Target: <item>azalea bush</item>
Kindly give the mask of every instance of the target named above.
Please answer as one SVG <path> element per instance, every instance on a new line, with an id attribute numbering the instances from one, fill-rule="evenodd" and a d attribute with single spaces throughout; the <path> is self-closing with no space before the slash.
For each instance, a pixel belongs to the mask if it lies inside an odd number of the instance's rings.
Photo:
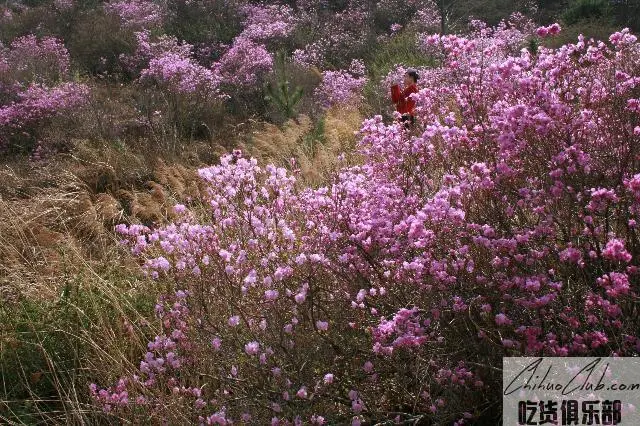
<path id="1" fill-rule="evenodd" d="M 345 105 L 358 106 L 362 101 L 362 92 L 363 88 L 367 82 L 366 71 L 363 61 L 358 60 L 353 60 L 349 70 L 325 71 L 322 74 L 322 81 L 316 90 L 315 94 L 321 104 L 326 108 L 337 105 Z"/>
<path id="2" fill-rule="evenodd" d="M 244 28 L 240 36 L 257 42 L 263 41 L 269 41 L 273 42 L 288 38 L 296 29 L 296 26 L 299 19 L 290 6 L 277 4 L 265 5 L 258 5 L 248 4 L 240 9 L 245 16 L 243 23 Z"/>
<path id="3" fill-rule="evenodd" d="M 354 6 L 333 15 L 322 24 L 322 31 L 313 34 L 313 36 L 304 46 L 297 49 L 295 55 L 300 63 L 313 65 L 323 68 L 346 68 L 353 58 L 363 57 L 368 53 L 373 51 L 375 46 L 375 29 L 372 25 L 372 11 Z"/>
<path id="4" fill-rule="evenodd" d="M 167 36 L 153 37 L 149 31 L 136 32 L 138 47 L 134 55 L 122 56 L 122 62 L 133 75 L 138 75 L 138 80 L 146 90 L 144 108 L 147 113 L 146 121 L 154 128 L 154 123 L 164 123 L 174 129 L 161 129 L 159 140 L 176 140 L 183 135 L 191 139 L 199 126 L 206 125 L 206 117 L 219 110 L 219 106 L 224 99 L 233 99 L 236 103 L 243 100 L 247 102 L 244 109 L 250 109 L 261 90 L 265 76 L 272 70 L 273 57 L 264 47 L 243 36 L 238 36 L 230 47 L 224 49 L 220 59 L 208 66 L 198 60 L 194 46 L 180 42 L 174 37 Z M 165 118 L 159 120 L 160 115 Z"/>
<path id="5" fill-rule="evenodd" d="M 159 4 L 148 0 L 119 0 L 117 1 L 111 1 L 105 4 L 105 9 L 107 13 L 111 13 L 119 17 L 123 26 L 132 29 L 138 29 L 154 27 L 162 24 L 165 12 Z"/>
<path id="6" fill-rule="evenodd" d="M 235 38 L 232 44 L 229 48 L 221 57 L 214 67 L 224 79 L 227 85 L 233 86 L 245 89 L 258 86 L 259 88 L 265 74 L 272 70 L 273 64 L 273 55 L 266 50 L 265 46 L 257 43 L 252 40 L 241 35 Z"/>
<path id="7" fill-rule="evenodd" d="M 9 47 L 0 46 L 0 148 L 29 148 L 33 146 L 42 130 L 56 117 L 67 117 L 86 104 L 90 91 L 86 85 L 71 81 L 69 53 L 61 41 L 51 37 L 39 38 L 31 34 L 14 40 Z"/>
<path id="8" fill-rule="evenodd" d="M 31 82 L 44 83 L 54 83 L 68 75 L 70 63 L 69 52 L 61 41 L 53 37 L 47 37 L 39 38 L 32 34 L 13 40 L 8 48 L 3 50 L 3 63 L 4 61 L 3 77 L 14 81 L 18 84 L 27 84 Z"/>
<path id="9" fill-rule="evenodd" d="M 636 146 L 640 137 L 640 42 L 626 30 L 612 34 L 608 44 L 583 39 L 557 49 L 514 50 L 481 32 L 473 36 L 435 36 L 425 39 L 442 53 L 438 77 L 416 95 L 418 128 L 410 132 L 398 123 L 385 124 L 380 116 L 365 120 L 360 131 L 359 164 L 344 164 L 324 187 L 307 187 L 292 170 L 261 164 L 237 151 L 221 158 L 221 164 L 199 170 L 207 191 L 201 205 L 175 205 L 178 222 L 153 229 L 138 225 L 117 227 L 147 273 L 170 291 L 156 303 L 159 332 L 141 358 L 138 370 L 112 385 L 101 383 L 90 386 L 95 400 L 104 410 L 131 419 L 176 422 L 286 424 L 364 423 L 416 421 L 463 424 L 475 421 L 498 422 L 502 355 L 639 355 L 640 349 L 638 310 L 638 223 L 640 211 L 640 171 Z M 538 28 L 540 37 L 554 36 L 560 26 Z"/>

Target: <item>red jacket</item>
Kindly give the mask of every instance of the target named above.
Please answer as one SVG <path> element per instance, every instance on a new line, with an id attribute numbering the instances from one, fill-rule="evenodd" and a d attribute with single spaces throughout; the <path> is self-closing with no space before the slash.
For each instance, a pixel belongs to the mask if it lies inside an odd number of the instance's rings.
<path id="1" fill-rule="evenodd" d="M 391 94 L 392 100 L 396 106 L 397 111 L 401 114 L 409 114 L 414 115 L 415 104 L 414 100 L 410 98 L 410 95 L 418 92 L 418 87 L 414 84 L 412 84 L 404 89 L 405 90 L 401 90 L 397 84 L 391 87 Z"/>

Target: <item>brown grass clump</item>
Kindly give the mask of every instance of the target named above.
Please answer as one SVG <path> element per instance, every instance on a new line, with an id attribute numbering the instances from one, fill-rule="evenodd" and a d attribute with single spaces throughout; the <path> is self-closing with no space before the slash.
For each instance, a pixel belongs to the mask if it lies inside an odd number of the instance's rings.
<path id="1" fill-rule="evenodd" d="M 354 154 L 356 142 L 356 137 L 355 132 L 359 130 L 362 123 L 363 118 L 359 111 L 355 109 L 341 109 L 333 108 L 328 111 L 325 117 L 324 128 L 324 137 L 316 147 L 312 150 L 313 155 L 304 159 L 305 161 L 301 160 L 301 170 L 307 181 L 318 183 L 324 181 L 328 174 L 335 169 L 338 162 L 338 155 L 343 154 L 349 158 Z"/>
<path id="2" fill-rule="evenodd" d="M 352 155 L 356 144 L 355 132 L 359 129 L 362 122 L 362 115 L 357 109 L 333 108 L 328 110 L 323 118 L 315 125 L 309 117 L 304 115 L 300 116 L 295 120 L 290 120 L 281 127 L 270 124 L 264 124 L 255 131 L 248 142 L 240 145 L 241 149 L 264 163 L 273 163 L 283 166 L 291 166 L 291 159 L 295 159 L 295 166 L 299 169 L 304 182 L 314 185 L 321 184 L 325 179 L 329 172 L 335 168 L 340 154 Z"/>
<path id="3" fill-rule="evenodd" d="M 105 419 L 91 403 L 87 386 L 93 381 L 107 383 L 134 367 L 131 361 L 139 358 L 146 341 L 157 332 L 153 328 L 153 305 L 158 291 L 149 280 L 143 277 L 136 261 L 118 242 L 119 237 L 113 233 L 115 224 L 125 222 L 157 222 L 167 220 L 167 212 L 175 202 L 173 189 L 153 180 L 152 166 L 142 156 L 104 146 L 91 147 L 81 142 L 71 153 L 59 155 L 42 164 L 34 164 L 24 159 L 11 159 L 0 166 L 0 271 L 0 372 L 4 385 L 0 393 L 0 424 L 93 424 Z M 193 179 L 184 179 L 185 194 L 194 186 Z M 177 167 L 186 175 L 188 169 Z"/>
<path id="4" fill-rule="evenodd" d="M 112 250 L 118 246 L 113 230 L 117 223 L 136 221 L 150 223 L 166 220 L 168 211 L 173 203 L 162 185 L 153 181 L 141 182 L 143 176 L 152 177 L 151 166 L 138 155 L 103 145 L 93 146 L 80 141 L 70 154 L 59 155 L 42 165 L 33 164 L 25 159 L 13 159 L 0 166 L 0 181 L 4 182 L 0 189 L 0 284 L 4 301 L 10 294 L 39 299 L 55 298 L 64 282 L 55 278 L 75 270 L 88 261 L 99 265 Z M 185 187 L 191 190 L 194 184 L 192 180 L 185 180 Z M 186 168 L 178 168 L 186 174 Z"/>
<path id="5" fill-rule="evenodd" d="M 110 227 L 122 221 L 123 219 L 123 210 L 118 200 L 108 193 L 101 193 L 96 195 L 94 204 L 98 218 L 105 226 Z"/>
<path id="6" fill-rule="evenodd" d="M 77 248 L 77 242 L 71 236 L 59 231 L 54 220 L 61 212 L 46 206 L 44 202 L 38 200 L 26 206 L 22 202 L 0 201 L 0 285 L 4 302 L 24 296 L 42 299 L 47 299 L 55 296 L 59 289 L 55 279 L 63 268 L 73 267 L 73 259 L 66 258 L 61 254 L 66 252 L 73 253 Z"/>
<path id="7" fill-rule="evenodd" d="M 164 161 L 160 160 L 154 170 L 154 176 L 156 180 L 167 188 L 179 199 L 191 200 L 200 199 L 202 183 L 195 168 L 188 168 L 181 164 L 177 164 L 168 166 Z"/>
<path id="8" fill-rule="evenodd" d="M 148 184 L 151 188 L 149 193 L 139 192 L 119 191 L 119 195 L 126 197 L 131 204 L 131 210 L 130 215 L 147 225 L 160 222 L 166 215 L 166 209 L 164 204 L 166 200 L 163 189 L 153 181 Z"/>
<path id="9" fill-rule="evenodd" d="M 242 151 L 247 151 L 262 162 L 274 162 L 280 164 L 285 164 L 292 158 L 298 157 L 304 155 L 304 137 L 312 130 L 313 124 L 311 120 L 308 116 L 302 115 L 296 120 L 292 119 L 288 121 L 281 127 L 268 123 L 263 124 L 251 135 L 250 144 L 241 144 Z"/>

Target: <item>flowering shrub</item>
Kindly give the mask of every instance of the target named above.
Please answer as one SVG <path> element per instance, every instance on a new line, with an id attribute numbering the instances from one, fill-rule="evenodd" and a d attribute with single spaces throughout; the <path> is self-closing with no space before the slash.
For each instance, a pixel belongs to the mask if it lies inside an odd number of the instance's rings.
<path id="1" fill-rule="evenodd" d="M 496 406 L 502 379 L 497 373 L 503 355 L 636 355 L 640 353 L 639 323 L 633 307 L 638 294 L 638 250 L 635 230 L 640 212 L 640 172 L 634 147 L 639 140 L 637 87 L 640 82 L 640 44 L 627 30 L 611 35 L 611 45 L 583 40 L 556 50 L 545 48 L 508 55 L 502 43 L 487 46 L 483 40 L 457 36 L 438 37 L 444 48 L 441 78 L 417 94 L 420 131 L 413 135 L 398 124 L 384 124 L 379 116 L 364 121 L 358 150 L 363 164 L 340 169 L 327 187 L 305 188 L 286 169 L 262 165 L 237 153 L 222 157 L 220 165 L 199 170 L 206 185 L 210 217 L 201 222 L 182 205 L 183 222 L 153 229 L 135 225 L 118 227 L 150 275 L 176 287 L 156 308 L 163 330 L 150 344 L 136 374 L 107 389 L 91 388 L 102 407 L 135 418 L 139 406 L 145 418 L 172 419 L 179 413 L 183 421 L 222 425 L 238 421 L 275 424 L 374 423 L 389 420 L 465 424 L 476 415 L 498 415 L 485 408 Z"/>
<path id="2" fill-rule="evenodd" d="M 441 15 L 439 9 L 433 1 L 429 0 L 424 2 L 416 13 L 414 18 L 414 22 L 417 28 L 422 31 L 427 31 L 436 29 L 441 30 Z"/>
<path id="3" fill-rule="evenodd" d="M 214 113 L 217 105 L 224 96 L 221 90 L 222 79 L 217 70 L 200 64 L 193 52 L 193 46 L 185 42 L 180 42 L 173 36 L 163 35 L 154 37 L 148 29 L 134 33 L 137 39 L 137 48 L 132 55 L 121 55 L 120 60 L 131 74 L 138 77 L 137 81 L 144 90 L 144 100 L 141 106 L 142 113 L 141 122 L 151 130 L 157 143 L 177 145 L 179 137 L 192 138 L 194 134 Z"/>
<path id="4" fill-rule="evenodd" d="M 65 116 L 84 105 L 88 101 L 89 90 L 86 85 L 72 82 L 60 82 L 69 79 L 70 60 L 68 51 L 60 41 L 50 37 L 38 38 L 32 34 L 15 39 L 8 48 L 3 48 L 0 44 L 0 147 L 5 148 L 13 138 L 18 145 L 23 145 L 24 139 L 32 139 L 50 118 Z"/>
<path id="5" fill-rule="evenodd" d="M 356 105 L 362 100 L 362 90 L 367 81 L 365 74 L 364 63 L 358 60 L 353 60 L 349 71 L 342 70 L 336 71 L 326 71 L 322 73 L 322 81 L 320 85 L 316 90 L 316 96 L 325 107 L 329 107 L 340 104 L 345 105 Z"/>
<path id="6" fill-rule="evenodd" d="M 418 39 L 418 44 L 425 52 L 433 54 L 437 57 L 443 47 L 445 50 L 466 49 L 476 51 L 476 57 L 482 57 L 485 61 L 495 57 L 503 58 L 507 55 L 517 55 L 518 51 L 524 46 L 526 41 L 532 39 L 536 31 L 536 27 L 530 19 L 519 13 L 514 13 L 507 20 L 503 20 L 495 27 L 488 27 L 484 22 L 477 20 L 472 20 L 469 25 L 471 31 L 469 36 L 464 41 L 455 35 L 441 36 L 428 33 L 421 34 Z M 552 34 L 557 34 L 560 29 L 559 24 L 554 24 Z M 543 35 L 539 28 L 536 34 Z M 545 35 L 549 31 L 545 29 Z"/>
<path id="7" fill-rule="evenodd" d="M 64 114 L 85 104 L 89 93 L 88 87 L 82 84 L 70 83 L 65 83 L 55 87 L 51 88 L 35 85 L 31 86 L 25 91 L 18 94 L 18 101 L 2 107 L 0 107 L 0 129 L 7 128 L 11 128 L 17 131 L 26 131 L 25 127 L 35 122 L 56 116 Z"/>
<path id="8" fill-rule="evenodd" d="M 315 12 L 304 11 L 300 14 L 298 26 L 302 28 L 306 26 L 320 27 L 319 31 L 313 32 L 314 36 L 311 40 L 308 40 L 304 48 L 294 50 L 293 57 L 295 62 L 303 66 L 329 67 L 334 68 L 347 66 L 352 58 L 362 56 L 370 50 L 373 37 L 374 27 L 372 23 L 372 12 L 361 5 L 354 4 L 340 12 L 331 15 L 324 19 Z"/>
<path id="9" fill-rule="evenodd" d="M 273 68 L 273 57 L 266 49 L 263 45 L 258 44 L 247 38 L 242 36 L 237 36 L 231 46 L 214 66 L 216 70 L 222 77 L 226 84 L 243 87 L 254 85 L 261 80 L 262 76 Z"/>
<path id="10" fill-rule="evenodd" d="M 289 36 L 296 28 L 297 20 L 291 7 L 284 5 L 273 4 L 269 5 L 247 5 L 242 8 L 242 12 L 247 16 L 243 23 L 244 29 L 239 36 L 258 42 L 263 42 L 269 40 L 285 38 Z"/>
<path id="11" fill-rule="evenodd" d="M 140 77 L 142 81 L 149 80 L 153 80 L 173 93 L 184 94 L 197 94 L 205 98 L 209 98 L 215 96 L 219 90 L 220 79 L 218 75 L 213 71 L 199 65 L 190 58 L 178 53 L 172 53 L 170 52 L 151 59 L 147 68 L 143 70 Z"/>
<path id="12" fill-rule="evenodd" d="M 3 69 L 1 79 L 11 81 L 20 85 L 28 84 L 32 82 L 41 83 L 54 83 L 66 76 L 69 70 L 70 58 L 66 47 L 57 39 L 50 37 L 38 38 L 34 35 L 28 35 L 16 39 L 12 42 L 9 49 L 0 49 L 0 65 Z"/>
<path id="13" fill-rule="evenodd" d="M 321 67 L 325 61 L 324 52 L 324 48 L 321 43 L 315 42 L 310 44 L 306 45 L 304 49 L 298 49 L 294 50 L 292 57 L 293 57 L 293 62 L 299 66 L 304 68 L 315 67 Z"/>
<path id="14" fill-rule="evenodd" d="M 233 43 L 224 53 L 220 59 L 210 69 L 198 63 L 193 54 L 193 46 L 186 43 L 181 43 L 174 37 L 165 35 L 153 38 L 148 30 L 136 32 L 137 48 L 133 55 L 120 58 L 126 67 L 133 72 L 139 72 L 142 80 L 150 78 L 163 82 L 170 83 L 170 87 L 177 91 L 194 93 L 196 88 L 204 88 L 206 93 L 213 93 L 217 91 L 220 84 L 245 87 L 257 84 L 264 75 L 272 69 L 273 63 L 273 58 L 263 45 L 258 44 L 245 37 L 239 36 L 235 38 Z"/>
<path id="15" fill-rule="evenodd" d="M 32 139 L 39 129 L 45 126 L 47 120 L 56 117 L 65 117 L 87 103 L 90 89 L 84 84 L 70 83 L 65 83 L 52 88 L 34 84 L 16 95 L 16 100 L 6 105 L 0 107 L 0 148 L 5 149 L 13 137 Z"/>
<path id="16" fill-rule="evenodd" d="M 163 20 L 165 12 L 161 6 L 154 2 L 149 0 L 113 0 L 105 4 L 105 9 L 108 13 L 112 13 L 118 16 L 121 20 L 124 27 L 132 29 L 137 29 L 148 28 L 160 25 Z"/>
<path id="17" fill-rule="evenodd" d="M 147 29 L 135 32 L 136 44 L 136 50 L 130 55 L 121 55 L 120 60 L 128 71 L 134 74 L 139 75 L 152 59 L 161 57 L 165 55 L 172 55 L 185 58 L 189 58 L 192 53 L 192 46 L 186 43 L 181 43 L 174 37 L 166 35 L 162 35 L 158 37 L 153 37 Z"/>

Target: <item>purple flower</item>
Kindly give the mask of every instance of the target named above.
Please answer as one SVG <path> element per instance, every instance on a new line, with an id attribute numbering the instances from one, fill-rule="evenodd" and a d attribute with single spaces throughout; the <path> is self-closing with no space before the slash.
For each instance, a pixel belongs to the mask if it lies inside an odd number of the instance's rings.
<path id="1" fill-rule="evenodd" d="M 306 387 L 303 386 L 298 390 L 296 394 L 298 398 L 305 399 L 306 399 L 308 395 Z"/>
<path id="2" fill-rule="evenodd" d="M 497 325 L 508 325 L 512 324 L 512 322 L 504 313 L 500 313 L 495 316 L 495 321 Z"/>
<path id="3" fill-rule="evenodd" d="M 229 326 L 234 327 L 238 326 L 240 322 L 240 317 L 238 316 L 233 316 L 228 319 L 228 324 Z"/>
<path id="4" fill-rule="evenodd" d="M 252 341 L 254 342 L 250 342 L 245 345 L 245 352 L 249 355 L 255 355 L 257 354 L 259 350 L 259 346 L 260 346 L 258 342 Z"/>
<path id="5" fill-rule="evenodd" d="M 317 320 L 316 323 L 317 330 L 324 331 L 328 330 L 329 323 L 325 321 Z"/>

